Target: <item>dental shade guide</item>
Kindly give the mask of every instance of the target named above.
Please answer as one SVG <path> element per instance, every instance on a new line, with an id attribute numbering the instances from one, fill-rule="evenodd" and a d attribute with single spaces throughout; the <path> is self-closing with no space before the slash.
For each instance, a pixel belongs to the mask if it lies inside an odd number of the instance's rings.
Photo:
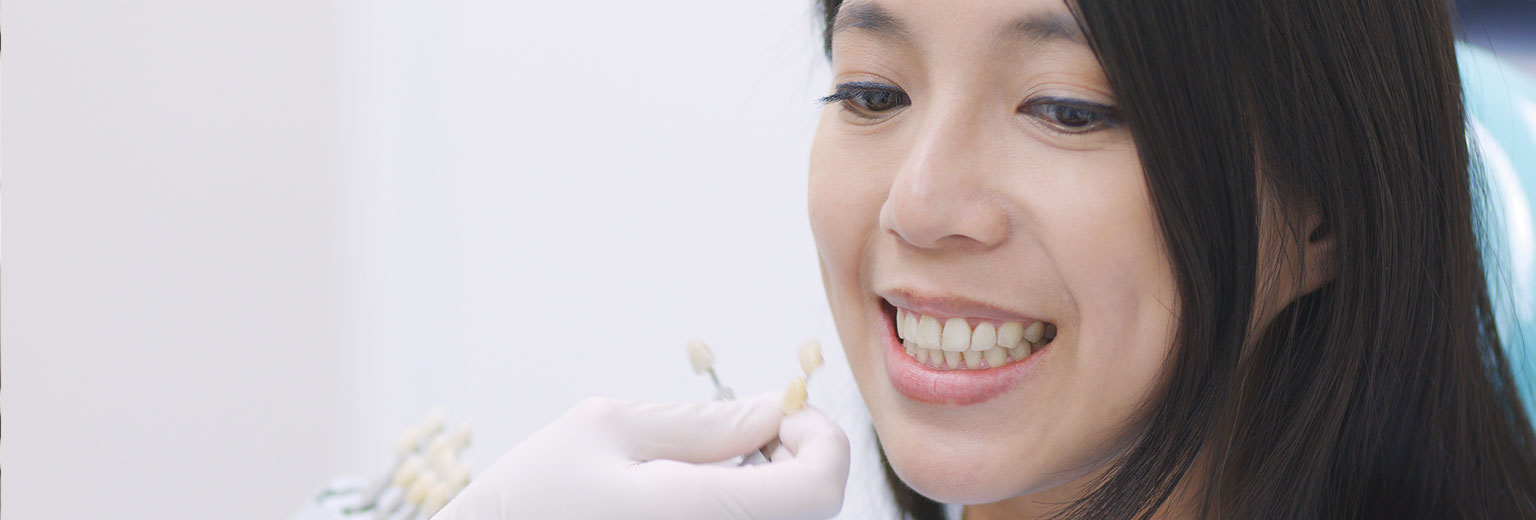
<path id="1" fill-rule="evenodd" d="M 806 385 L 812 373 L 824 363 L 819 341 L 811 339 L 803 343 L 797 351 L 797 357 L 804 376 L 796 376 L 785 391 L 781 406 L 785 416 L 790 415 L 802 409 L 808 396 Z M 688 343 L 687 348 L 691 365 L 695 374 L 708 373 L 717 390 L 716 400 L 734 400 L 734 395 L 729 388 L 722 385 L 713 368 L 714 357 L 708 346 L 702 340 L 694 339 Z M 755 465 L 769 462 L 771 454 L 779 445 L 778 439 L 774 439 L 758 450 L 743 456 L 735 465 Z"/>
<path id="2" fill-rule="evenodd" d="M 802 409 L 808 396 L 806 385 L 812 373 L 823 364 L 824 360 L 821 353 L 821 346 L 817 340 L 811 339 L 804 343 L 800 348 L 798 353 L 799 361 L 805 376 L 796 376 L 786 390 L 782 406 L 785 415 L 790 415 Z"/>
<path id="3" fill-rule="evenodd" d="M 785 415 L 789 416 L 803 409 L 808 396 L 807 384 L 813 372 L 823 364 L 824 360 L 822 356 L 820 343 L 814 338 L 802 344 L 798 352 L 799 361 L 804 375 L 795 377 L 786 389 L 781 406 Z M 758 451 L 770 457 L 779 447 L 781 442 L 776 438 Z"/>
<path id="4" fill-rule="evenodd" d="M 707 344 L 700 339 L 694 339 L 689 341 L 687 348 L 691 365 L 695 374 L 707 373 L 716 389 L 716 400 L 734 400 L 735 396 L 733 390 L 723 385 L 713 368 L 714 356 Z"/>
<path id="5" fill-rule="evenodd" d="M 398 438 L 394 446 L 394 463 L 386 474 L 370 482 L 353 478 L 338 478 L 295 516 L 293 520 L 427 520 L 468 485 L 472 470 L 458 458 L 471 441 L 470 427 L 464 423 L 449 431 L 444 428 L 445 413 L 436 410 L 421 423 L 407 428 Z"/>

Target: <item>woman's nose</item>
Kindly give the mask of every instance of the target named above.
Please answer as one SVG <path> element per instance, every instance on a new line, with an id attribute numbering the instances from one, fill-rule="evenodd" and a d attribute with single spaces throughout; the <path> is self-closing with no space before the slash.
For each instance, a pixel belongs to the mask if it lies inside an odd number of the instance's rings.
<path id="1" fill-rule="evenodd" d="M 988 188 L 989 178 L 999 173 L 988 169 L 1001 167 L 989 159 L 987 140 L 975 122 L 949 118 L 949 122 L 937 121 L 920 129 L 892 183 L 879 217 L 879 223 L 886 232 L 919 249 L 957 249 L 970 250 L 989 249 L 1002 243 L 1008 237 L 1010 224 L 1002 194 Z"/>

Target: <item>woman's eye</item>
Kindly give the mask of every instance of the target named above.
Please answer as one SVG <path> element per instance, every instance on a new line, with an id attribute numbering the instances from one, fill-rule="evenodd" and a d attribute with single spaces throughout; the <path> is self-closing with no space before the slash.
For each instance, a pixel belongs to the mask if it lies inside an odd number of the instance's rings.
<path id="1" fill-rule="evenodd" d="M 876 119 L 883 117 L 881 113 L 891 111 L 910 104 L 910 100 L 906 94 L 897 87 L 878 83 L 857 82 L 840 84 L 833 94 L 820 99 L 820 103 L 840 102 L 845 109 L 862 119 Z"/>
<path id="2" fill-rule="evenodd" d="M 1033 99 L 1019 110 L 1042 121 L 1056 131 L 1068 134 L 1081 134 L 1115 126 L 1119 124 L 1118 112 L 1112 107 L 1095 103 L 1078 100 L 1055 98 Z"/>

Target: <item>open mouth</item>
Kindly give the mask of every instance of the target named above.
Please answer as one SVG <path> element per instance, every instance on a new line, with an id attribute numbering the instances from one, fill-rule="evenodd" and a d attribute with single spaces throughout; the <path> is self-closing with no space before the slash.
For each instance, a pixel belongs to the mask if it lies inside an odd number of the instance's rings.
<path id="1" fill-rule="evenodd" d="M 1056 326 L 1052 323 L 1037 320 L 1028 322 L 1006 321 L 974 317 L 925 315 L 881 301 L 892 322 L 895 334 L 905 348 L 905 352 L 919 364 L 934 370 L 983 370 L 1020 362 L 1047 345 L 1056 337 Z"/>

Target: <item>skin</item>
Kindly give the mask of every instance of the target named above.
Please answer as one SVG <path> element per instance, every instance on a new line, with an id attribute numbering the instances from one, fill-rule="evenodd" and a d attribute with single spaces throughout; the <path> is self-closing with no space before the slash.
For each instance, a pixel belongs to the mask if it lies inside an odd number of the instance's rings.
<path id="1" fill-rule="evenodd" d="M 903 26 L 900 32 L 874 26 L 841 28 L 833 37 L 834 85 L 866 81 L 906 93 L 909 104 L 885 103 L 879 93 L 826 104 L 811 152 L 808 206 L 826 292 L 848 360 L 891 464 L 912 489 L 942 502 L 967 504 L 966 518 L 1035 518 L 1077 495 L 1133 437 L 1138 410 L 1159 381 L 1161 364 L 1169 352 L 1179 307 L 1176 286 L 1129 127 L 1104 120 L 1083 125 L 1083 112 L 1038 104 L 1044 96 L 1112 107 L 1116 101 L 1100 67 L 1079 33 L 1037 38 L 1011 29 L 1013 20 L 1032 15 L 1071 16 L 1064 2 L 1045 0 L 976 0 L 957 5 L 916 0 L 859 0 L 843 6 L 877 5 Z M 898 393 L 887 377 L 883 295 L 891 290 L 970 299 L 1057 325 L 1057 336 L 1035 370 L 1007 393 L 985 402 L 964 406 L 921 403 Z M 1287 263 L 1261 266 L 1267 286 L 1254 326 L 1263 326 L 1285 304 L 1327 282 L 1326 270 Z M 1263 258 L 1307 257 L 1313 266 L 1327 251 L 1327 239 L 1288 249 L 1278 204 L 1263 196 Z M 1318 225 L 1317 215 L 1292 212 L 1305 230 Z M 1184 505 L 1177 499 L 1162 512 L 1173 518 Z M 1199 484 L 1195 474 L 1179 492 L 1179 498 Z"/>

